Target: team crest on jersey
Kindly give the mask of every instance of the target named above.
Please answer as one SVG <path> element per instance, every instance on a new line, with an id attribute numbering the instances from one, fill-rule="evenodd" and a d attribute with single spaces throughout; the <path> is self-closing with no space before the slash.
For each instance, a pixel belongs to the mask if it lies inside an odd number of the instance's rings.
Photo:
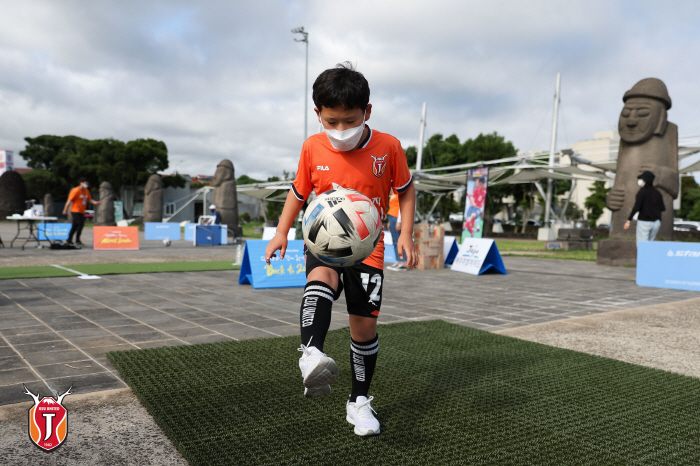
<path id="1" fill-rule="evenodd" d="M 58 447 L 65 440 L 67 433 L 67 411 L 62 404 L 63 398 L 71 393 L 72 385 L 67 391 L 60 395 L 56 392 L 57 398 L 49 397 L 44 397 L 40 400 L 38 391 L 36 395 L 31 392 L 23 385 L 25 390 L 24 393 L 31 396 L 34 400 L 34 405 L 28 410 L 28 430 L 31 440 L 41 449 L 45 451 L 51 451 Z"/>
<path id="2" fill-rule="evenodd" d="M 385 170 L 386 166 L 386 158 L 388 154 L 382 157 L 376 157 L 370 154 L 370 156 L 374 159 L 372 167 L 374 175 L 378 178 L 382 176 Z"/>

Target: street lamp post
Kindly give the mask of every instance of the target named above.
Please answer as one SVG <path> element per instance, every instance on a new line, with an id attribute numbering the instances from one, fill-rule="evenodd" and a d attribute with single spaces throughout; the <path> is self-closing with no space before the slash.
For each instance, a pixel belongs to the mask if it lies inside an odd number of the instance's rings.
<path id="1" fill-rule="evenodd" d="M 307 125 L 308 115 L 308 43 L 308 32 L 305 32 L 303 25 L 302 27 L 296 28 L 292 30 L 292 33 L 297 34 L 302 34 L 303 38 L 301 39 L 293 39 L 297 42 L 306 42 L 306 61 L 305 84 L 305 89 L 304 122 L 304 141 L 306 140 L 308 135 L 307 133 L 308 123 Z"/>

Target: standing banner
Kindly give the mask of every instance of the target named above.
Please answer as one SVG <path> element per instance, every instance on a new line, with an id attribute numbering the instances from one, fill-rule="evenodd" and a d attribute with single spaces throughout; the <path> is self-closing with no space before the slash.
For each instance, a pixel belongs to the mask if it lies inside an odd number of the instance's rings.
<path id="1" fill-rule="evenodd" d="M 101 226 L 95 226 L 93 229 L 93 248 L 97 250 L 139 250 L 139 244 L 138 227 L 123 227 Z"/>
<path id="2" fill-rule="evenodd" d="M 393 245 L 393 239 L 390 231 L 383 231 L 385 248 L 384 253 L 384 263 L 393 263 L 397 262 L 397 260 Z"/>
<path id="3" fill-rule="evenodd" d="M 254 289 L 275 288 L 304 287 L 306 283 L 306 263 L 303 249 L 304 245 L 303 240 L 289 240 L 284 259 L 280 260 L 278 251 L 277 256 L 271 259 L 270 266 L 265 263 L 265 249 L 269 241 L 265 240 L 246 240 L 244 255 L 239 278 L 239 284 L 251 284 Z"/>
<path id="4" fill-rule="evenodd" d="M 489 270 L 499 273 L 507 274 L 505 267 L 497 247 L 493 239 L 466 239 L 461 245 L 451 268 L 451 270 L 476 275 L 480 275 Z"/>
<path id="5" fill-rule="evenodd" d="M 467 171 L 467 185 L 462 241 L 468 238 L 482 238 L 488 179 L 488 167 L 472 169 Z"/>
<path id="6" fill-rule="evenodd" d="M 123 201 L 114 201 L 115 223 L 124 220 L 124 216 Z"/>
<path id="7" fill-rule="evenodd" d="M 459 251 L 459 246 L 454 236 L 445 236 L 444 240 L 443 249 L 443 256 L 445 260 L 445 264 L 448 265 L 453 263 Z"/>
<path id="8" fill-rule="evenodd" d="M 693 291 L 700 291 L 700 243 L 678 242 L 646 241 L 637 244 L 637 264 L 636 283 L 640 286 L 677 289 Z"/>
<path id="9" fill-rule="evenodd" d="M 178 223 L 145 222 L 145 240 L 159 240 L 161 241 L 167 239 L 173 241 L 181 239 L 181 227 Z"/>

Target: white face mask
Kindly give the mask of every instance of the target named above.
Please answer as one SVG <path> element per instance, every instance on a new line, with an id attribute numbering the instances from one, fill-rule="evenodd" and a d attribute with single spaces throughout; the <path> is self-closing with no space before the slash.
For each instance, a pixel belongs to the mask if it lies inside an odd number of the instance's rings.
<path id="1" fill-rule="evenodd" d="M 361 139 L 365 125 L 364 120 L 365 114 L 363 114 L 363 119 L 361 125 L 342 131 L 323 128 L 332 146 L 339 151 L 349 151 L 354 149 Z"/>
<path id="2" fill-rule="evenodd" d="M 83 188 L 86 189 L 88 188 L 88 183 L 86 182 L 83 183 Z"/>
<path id="3" fill-rule="evenodd" d="M 639 178 L 637 182 L 640 187 L 644 187 L 645 185 L 645 184 L 644 180 L 640 179 Z"/>

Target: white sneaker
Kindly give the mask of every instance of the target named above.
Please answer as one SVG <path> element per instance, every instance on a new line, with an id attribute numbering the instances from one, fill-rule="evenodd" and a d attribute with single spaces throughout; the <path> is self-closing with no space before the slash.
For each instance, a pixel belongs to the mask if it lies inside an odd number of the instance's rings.
<path id="1" fill-rule="evenodd" d="M 358 396 L 355 403 L 348 401 L 346 405 L 347 414 L 346 419 L 350 424 L 354 425 L 354 432 L 360 436 L 365 436 L 376 435 L 380 433 L 380 422 L 374 417 L 373 412 L 376 413 L 370 404 L 374 397 L 367 398 L 363 396 Z"/>
<path id="2" fill-rule="evenodd" d="M 389 270 L 397 270 L 398 262 L 387 266 L 386 269 Z"/>
<path id="3" fill-rule="evenodd" d="M 299 361 L 299 366 L 302 373 L 303 381 L 305 388 L 304 396 L 310 397 L 328 394 L 331 392 L 330 384 L 338 377 L 339 373 L 338 367 L 334 360 L 313 346 L 303 345 L 303 343 L 299 349 L 303 354 Z"/>

